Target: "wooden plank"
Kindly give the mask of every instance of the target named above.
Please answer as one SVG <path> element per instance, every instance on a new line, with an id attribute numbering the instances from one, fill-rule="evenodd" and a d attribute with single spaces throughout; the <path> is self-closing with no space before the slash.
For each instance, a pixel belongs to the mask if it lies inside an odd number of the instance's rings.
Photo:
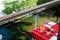
<path id="1" fill-rule="evenodd" d="M 13 14 L 10 14 L 6 16 L 0 18 L 0 22 L 7 20 L 11 18 L 18 17 L 16 16 L 21 16 L 30 12 L 33 11 L 37 10 L 50 5 L 55 3 L 60 2 L 60 0 L 53 0 L 55 1 L 48 2 L 37 6 L 33 8 L 28 8 L 30 9 L 20 11 Z"/>

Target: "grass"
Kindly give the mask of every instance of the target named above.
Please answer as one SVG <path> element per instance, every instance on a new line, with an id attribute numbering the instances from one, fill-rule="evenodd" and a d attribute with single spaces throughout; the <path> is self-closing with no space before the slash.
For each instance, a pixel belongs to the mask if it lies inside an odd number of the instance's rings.
<path id="1" fill-rule="evenodd" d="M 22 20 L 19 22 L 12 25 L 11 26 L 10 28 L 13 32 L 15 36 L 15 39 L 13 40 L 29 40 L 29 38 L 27 37 L 29 37 L 32 30 L 34 30 L 35 26 L 35 17 L 33 16 L 31 17 L 30 17 L 26 19 Z M 47 22 L 52 21 L 57 22 L 55 20 L 57 19 L 53 18 L 49 17 L 50 18 L 44 17 L 40 17 L 39 15 L 38 20 L 38 26 L 39 26 Z"/>

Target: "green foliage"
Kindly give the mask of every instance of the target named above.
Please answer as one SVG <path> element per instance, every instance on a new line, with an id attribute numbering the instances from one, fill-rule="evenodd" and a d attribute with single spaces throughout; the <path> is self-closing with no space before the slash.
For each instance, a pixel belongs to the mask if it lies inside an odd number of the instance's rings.
<path id="1" fill-rule="evenodd" d="M 44 3 L 51 1 L 53 0 L 38 0 L 38 5 Z"/>
<path id="2" fill-rule="evenodd" d="M 3 2 L 5 6 L 4 5 L 5 9 L 3 11 L 4 13 L 9 14 L 13 12 L 16 12 L 22 10 L 33 7 L 37 5 L 37 0 L 20 0 L 22 1 L 18 0 L 12 0 L 14 1 L 8 0 L 7 0 L 3 1 Z"/>
<path id="3" fill-rule="evenodd" d="M 54 16 L 55 17 L 57 17 L 57 21 L 59 17 L 60 19 L 60 3 L 56 5 L 55 5 L 51 8 L 50 9 L 54 11 L 55 11 Z"/>

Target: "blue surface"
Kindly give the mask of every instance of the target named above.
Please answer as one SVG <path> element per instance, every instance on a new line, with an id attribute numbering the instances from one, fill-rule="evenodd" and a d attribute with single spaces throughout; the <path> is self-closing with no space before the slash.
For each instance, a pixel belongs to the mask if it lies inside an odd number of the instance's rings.
<path id="1" fill-rule="evenodd" d="M 13 32 L 12 32 L 8 29 L 4 28 L 0 28 L 0 33 L 3 37 L 2 36 L 2 40 L 11 40 L 11 39 L 13 36 Z"/>
<path id="2" fill-rule="evenodd" d="M 33 40 L 35 39 L 31 36 L 30 35 L 29 40 Z"/>
<path id="3" fill-rule="evenodd" d="M 32 39 L 33 40 L 34 40 L 33 36 Z"/>

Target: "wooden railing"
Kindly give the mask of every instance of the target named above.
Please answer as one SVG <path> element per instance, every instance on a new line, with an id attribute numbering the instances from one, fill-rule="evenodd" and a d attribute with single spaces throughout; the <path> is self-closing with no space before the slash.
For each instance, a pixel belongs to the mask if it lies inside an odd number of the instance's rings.
<path id="1" fill-rule="evenodd" d="M 44 8 L 56 3 L 60 2 L 59 0 L 53 0 L 55 1 L 48 2 L 37 6 L 32 8 L 28 8 L 30 9 L 20 11 L 13 14 L 10 14 L 6 16 L 0 18 L 0 24 L 3 24 L 8 22 L 11 21 L 15 20 L 16 18 L 21 16 L 25 14 L 28 14 L 30 12 L 37 12 L 42 11 L 42 8 Z"/>

